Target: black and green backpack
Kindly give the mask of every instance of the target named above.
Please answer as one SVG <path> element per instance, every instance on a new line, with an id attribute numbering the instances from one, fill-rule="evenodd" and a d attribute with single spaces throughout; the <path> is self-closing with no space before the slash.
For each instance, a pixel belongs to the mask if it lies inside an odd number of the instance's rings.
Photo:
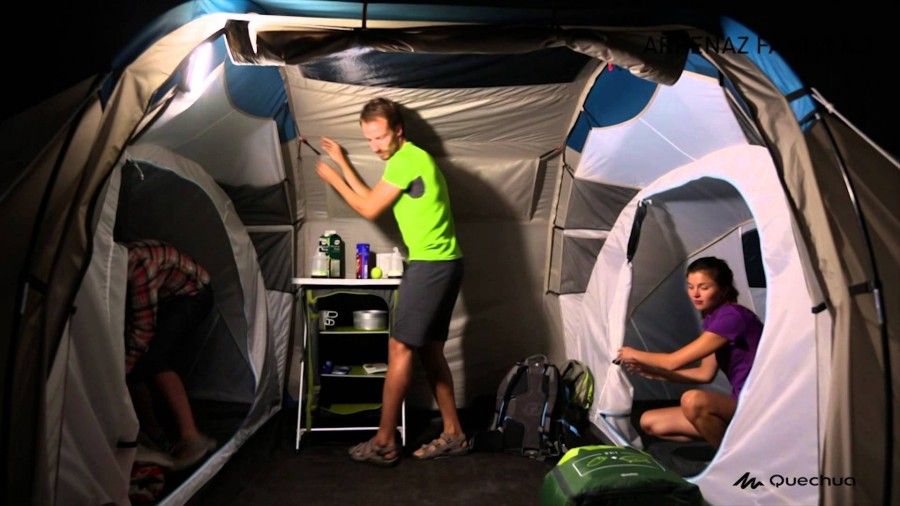
<path id="1" fill-rule="evenodd" d="M 593 401 L 594 389 L 594 378 L 589 368 L 583 363 L 577 360 L 569 359 L 566 364 L 560 377 L 558 401 L 559 405 L 556 410 L 556 436 L 562 453 L 576 447 L 596 442 L 589 434 L 589 422 L 588 413 Z"/>
<path id="2" fill-rule="evenodd" d="M 629 447 L 597 445 L 576 448 L 568 451 L 545 477 L 540 494 L 540 506 L 606 505 L 704 505 L 699 488 L 672 471 L 667 469 L 645 452 Z"/>

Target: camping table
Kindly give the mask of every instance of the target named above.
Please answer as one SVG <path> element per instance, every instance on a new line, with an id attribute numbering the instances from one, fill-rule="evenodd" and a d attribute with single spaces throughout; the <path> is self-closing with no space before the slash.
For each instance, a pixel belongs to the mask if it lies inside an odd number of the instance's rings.
<path id="1" fill-rule="evenodd" d="M 378 426 L 361 426 L 315 427 L 312 422 L 311 396 L 304 389 L 307 373 L 312 377 L 315 371 L 307 371 L 308 364 L 313 363 L 309 352 L 312 332 L 321 332 L 311 327 L 310 295 L 314 293 L 319 297 L 342 292 L 354 292 L 377 295 L 383 298 L 390 309 L 391 305 L 391 296 L 396 290 L 402 280 L 393 278 L 379 279 L 317 278 L 293 278 L 292 283 L 299 293 L 300 298 L 301 316 L 300 320 L 303 326 L 303 358 L 300 362 L 300 383 L 298 395 L 299 404 L 297 422 L 295 449 L 299 451 L 302 435 L 308 431 L 348 431 L 377 430 Z M 400 432 L 402 444 L 406 443 L 406 416 L 405 401 L 401 406 Z M 389 335 L 389 330 L 377 331 L 345 330 L 347 331 L 329 331 L 328 333 L 341 333 L 354 334 L 373 333 Z M 365 374 L 353 369 L 348 376 L 359 378 Z M 383 378 L 383 374 L 377 375 L 364 375 Z M 306 425 L 302 424 L 306 413 Z M 304 403 L 304 393 L 306 398 Z"/>

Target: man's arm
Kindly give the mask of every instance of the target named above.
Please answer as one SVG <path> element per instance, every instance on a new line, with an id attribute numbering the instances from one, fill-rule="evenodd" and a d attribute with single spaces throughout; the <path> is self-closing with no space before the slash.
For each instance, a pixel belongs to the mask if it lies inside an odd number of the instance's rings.
<path id="1" fill-rule="evenodd" d="M 401 189 L 381 179 L 365 196 L 354 191 L 343 178 L 339 175 L 327 164 L 321 161 L 316 164 L 316 170 L 319 177 L 332 186 L 353 209 L 366 219 L 373 220 L 380 215 L 400 197 Z"/>
<path id="2" fill-rule="evenodd" d="M 322 137 L 320 145 L 327 155 L 337 163 L 346 181 L 351 189 L 357 194 L 363 197 L 368 197 L 371 190 L 366 183 L 361 180 L 356 172 L 350 165 L 346 157 L 340 144 L 328 137 Z"/>

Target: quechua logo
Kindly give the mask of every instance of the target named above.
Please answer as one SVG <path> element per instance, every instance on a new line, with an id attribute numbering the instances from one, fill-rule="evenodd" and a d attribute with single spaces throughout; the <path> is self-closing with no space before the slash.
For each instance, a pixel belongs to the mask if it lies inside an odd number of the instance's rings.
<path id="1" fill-rule="evenodd" d="M 745 489 L 749 486 L 753 490 L 759 487 L 764 486 L 764 483 L 758 481 L 755 477 L 751 476 L 749 472 L 745 472 L 744 474 L 733 483 L 733 486 L 740 486 L 741 489 Z"/>

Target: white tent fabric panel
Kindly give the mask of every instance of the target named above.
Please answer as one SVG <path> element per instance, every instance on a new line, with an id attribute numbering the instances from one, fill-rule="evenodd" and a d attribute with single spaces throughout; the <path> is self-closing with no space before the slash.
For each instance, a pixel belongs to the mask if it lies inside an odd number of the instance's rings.
<path id="1" fill-rule="evenodd" d="M 815 321 L 790 220 L 784 219 L 791 214 L 766 148 L 751 146 L 735 146 L 717 152 L 667 174 L 638 194 L 617 222 L 600 256 L 584 300 L 585 318 L 592 348 L 599 350 L 584 356 L 590 368 L 601 372 L 599 390 L 592 412 L 592 420 L 601 412 L 621 409 L 621 395 L 628 392 L 629 386 L 610 374 L 609 358 L 622 343 L 620 329 L 625 323 L 615 305 L 624 305 L 621 294 L 632 274 L 632 267 L 625 260 L 624 252 L 637 202 L 658 193 L 706 178 L 721 178 L 739 190 L 752 213 L 759 231 L 763 261 L 768 283 L 768 315 L 753 368 L 744 386 L 737 410 L 718 452 L 705 471 L 692 480 L 700 485 L 705 498 L 712 504 L 728 504 L 747 500 L 746 492 L 730 485 L 745 472 L 758 476 L 768 476 L 767 470 L 777 469 L 786 476 L 817 476 L 818 469 L 817 415 L 817 373 Z M 817 501 L 817 489 L 810 487 L 767 487 L 755 490 L 752 500 L 761 503 L 813 503 Z M 772 454 L 772 447 L 791 450 Z M 791 371 L 790 381 L 785 381 L 784 371 Z"/>
<path id="2" fill-rule="evenodd" d="M 233 186 L 247 185 L 258 186 L 269 186 L 281 183 L 286 178 L 277 127 L 271 118 L 254 117 L 234 107 L 229 98 L 225 83 L 224 67 L 220 65 L 210 77 L 212 81 L 202 94 L 188 93 L 178 93 L 166 111 L 141 138 L 141 142 L 163 146 L 200 164 L 218 182 Z"/>
<path id="3" fill-rule="evenodd" d="M 564 340 L 565 356 L 570 357 L 581 356 L 580 350 L 581 344 L 579 340 L 580 333 L 576 330 L 583 328 L 583 311 L 581 310 L 583 302 L 583 293 L 569 294 L 561 295 L 555 298 L 560 306 L 560 313 L 564 315 L 570 315 L 570 317 L 562 319 L 562 329 Z"/>
<path id="4" fill-rule="evenodd" d="M 267 326 L 264 285 L 261 277 L 254 247 L 243 225 L 238 218 L 228 198 L 200 165 L 162 147 L 146 144 L 139 144 L 130 147 L 127 154 L 129 158 L 147 161 L 157 166 L 171 171 L 199 184 L 210 197 L 212 202 L 216 207 L 228 232 L 233 255 L 238 265 L 238 274 L 240 278 L 244 297 L 244 315 L 247 320 L 247 332 L 245 336 L 234 335 L 239 347 L 250 363 L 254 376 L 258 382 L 262 364 L 265 359 L 264 348 L 267 337 Z"/>
<path id="5" fill-rule="evenodd" d="M 70 320 L 68 332 L 57 356 L 50 377 L 59 377 L 57 387 L 63 398 L 60 425 L 49 425 L 61 431 L 55 502 L 77 504 L 127 503 L 129 478 L 135 450 L 131 448 L 119 448 L 116 444 L 136 441 L 138 432 L 138 423 L 125 382 L 125 353 L 124 336 L 127 259 L 127 249 L 112 241 L 120 174 L 115 171 L 106 187 L 93 241 L 93 256 L 75 300 L 75 311 Z M 48 383 L 48 391 L 54 391 L 51 385 L 57 382 Z"/>
<path id="6" fill-rule="evenodd" d="M 630 187 L 642 188 L 674 168 L 689 163 L 724 147 L 748 143 L 723 91 L 715 79 L 685 71 L 674 86 L 658 86 L 656 93 L 646 108 L 636 117 L 624 123 L 608 127 L 591 129 L 575 173 L 578 178 Z"/>

